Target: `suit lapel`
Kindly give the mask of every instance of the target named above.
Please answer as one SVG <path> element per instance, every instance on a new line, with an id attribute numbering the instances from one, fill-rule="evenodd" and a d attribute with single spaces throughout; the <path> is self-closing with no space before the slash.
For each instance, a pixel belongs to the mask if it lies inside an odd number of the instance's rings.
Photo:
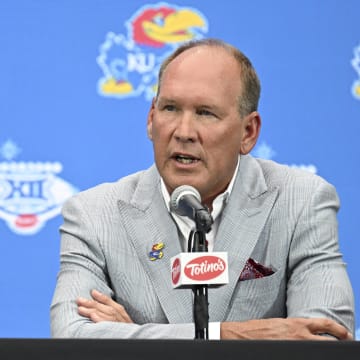
<path id="1" fill-rule="evenodd" d="M 172 289 L 171 280 L 170 258 L 182 252 L 176 226 L 169 213 L 164 203 L 160 188 L 160 180 L 155 167 L 152 167 L 140 180 L 130 203 L 119 201 L 118 204 L 123 221 L 140 261 L 153 285 L 159 301 L 170 323 L 179 323 L 192 322 L 192 301 L 191 290 L 187 289 Z M 149 260 L 149 253 L 153 245 L 161 242 L 166 245 L 163 250 L 164 256 L 160 259 L 153 261 Z"/>
<path id="2" fill-rule="evenodd" d="M 229 262 L 229 284 L 221 287 L 215 288 L 209 290 L 209 307 L 210 321 L 221 321 L 225 320 L 230 304 L 231 298 L 238 281 L 241 272 L 252 253 L 259 238 L 264 225 L 278 193 L 277 189 L 268 189 L 261 169 L 256 160 L 249 156 L 241 157 L 238 173 L 229 201 L 224 210 L 221 221 L 215 241 L 214 251 L 227 251 Z"/>

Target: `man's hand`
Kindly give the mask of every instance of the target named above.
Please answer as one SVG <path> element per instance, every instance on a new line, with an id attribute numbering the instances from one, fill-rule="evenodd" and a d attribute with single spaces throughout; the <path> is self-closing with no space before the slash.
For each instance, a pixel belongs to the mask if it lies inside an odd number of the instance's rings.
<path id="1" fill-rule="evenodd" d="M 346 328 L 332 320 L 323 318 L 314 318 L 310 319 L 300 318 L 274 318 L 268 319 L 251 320 L 243 322 L 223 322 L 220 326 L 220 335 L 221 339 L 262 339 L 285 340 L 352 340 L 353 338 Z M 325 334 L 331 336 L 324 336 Z"/>
<path id="2" fill-rule="evenodd" d="M 83 316 L 88 318 L 94 322 L 109 321 L 117 322 L 134 323 L 130 317 L 123 306 L 117 303 L 109 297 L 103 294 L 96 290 L 92 290 L 91 293 L 93 300 L 90 300 L 82 298 L 77 298 L 78 313 Z"/>

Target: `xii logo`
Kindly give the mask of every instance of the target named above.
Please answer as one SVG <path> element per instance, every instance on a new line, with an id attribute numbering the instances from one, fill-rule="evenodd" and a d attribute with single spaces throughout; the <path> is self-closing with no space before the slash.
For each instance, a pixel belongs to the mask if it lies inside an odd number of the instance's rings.
<path id="1" fill-rule="evenodd" d="M 9 140 L 0 147 L 0 154 L 6 160 L 0 163 L 0 218 L 4 220 L 13 232 L 23 235 L 30 235 L 39 231 L 44 225 L 46 221 L 58 215 L 65 200 L 78 191 L 73 186 L 56 175 L 62 171 L 62 165 L 58 162 L 16 162 L 12 160 L 20 151 L 16 144 Z"/>

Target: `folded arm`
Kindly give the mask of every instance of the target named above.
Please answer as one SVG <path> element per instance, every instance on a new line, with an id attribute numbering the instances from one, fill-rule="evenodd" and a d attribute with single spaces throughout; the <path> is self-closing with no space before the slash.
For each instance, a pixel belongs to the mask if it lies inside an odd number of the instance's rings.
<path id="1" fill-rule="evenodd" d="M 220 333 L 221 339 L 237 339 L 246 340 L 257 339 L 290 340 L 349 340 L 353 339 L 352 334 L 344 327 L 332 320 L 323 318 L 313 318 L 309 319 L 299 318 L 275 318 L 271 319 L 261 319 L 238 322 L 224 322 L 220 324 Z M 90 319 L 94 323 L 108 322 L 119 323 L 132 323 L 131 319 L 122 305 L 118 304 L 109 297 L 95 290 L 91 291 L 92 299 L 88 299 L 78 298 L 77 302 L 79 314 Z M 325 334 L 331 336 L 322 336 Z"/>

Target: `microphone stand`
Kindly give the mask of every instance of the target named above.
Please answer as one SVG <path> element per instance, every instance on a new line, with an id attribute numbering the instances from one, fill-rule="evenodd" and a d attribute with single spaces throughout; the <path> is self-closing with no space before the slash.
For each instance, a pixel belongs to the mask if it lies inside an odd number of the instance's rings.
<path id="1" fill-rule="evenodd" d="M 208 306 L 208 284 L 202 285 L 194 285 L 192 289 L 194 296 L 193 314 L 195 326 L 195 339 L 209 339 L 208 328 L 209 319 Z M 207 252 L 208 250 L 205 235 L 205 233 L 210 232 L 213 221 L 211 216 L 206 208 L 198 210 L 195 215 L 196 231 L 192 230 L 189 237 L 188 246 L 188 252 Z"/>

